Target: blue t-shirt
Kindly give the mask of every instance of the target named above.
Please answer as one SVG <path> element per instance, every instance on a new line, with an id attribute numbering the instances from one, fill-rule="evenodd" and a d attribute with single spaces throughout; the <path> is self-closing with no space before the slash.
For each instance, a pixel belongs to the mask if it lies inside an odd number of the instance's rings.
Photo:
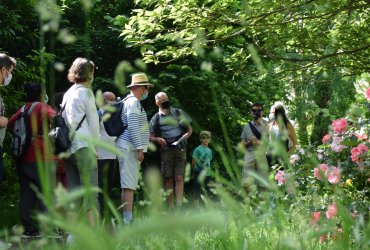
<path id="1" fill-rule="evenodd" d="M 211 161 L 213 157 L 213 155 L 212 150 L 208 147 L 202 146 L 204 145 L 200 145 L 193 151 L 192 158 L 196 159 L 195 167 L 195 171 L 201 171 L 206 168 L 207 170 L 207 174 L 209 177 L 210 173 Z"/>

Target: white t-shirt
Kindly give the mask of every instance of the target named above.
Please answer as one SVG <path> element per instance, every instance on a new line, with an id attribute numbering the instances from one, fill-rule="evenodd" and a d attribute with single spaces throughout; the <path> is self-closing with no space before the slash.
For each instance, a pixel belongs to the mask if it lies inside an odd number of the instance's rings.
<path id="1" fill-rule="evenodd" d="M 116 137 L 109 136 L 106 131 L 103 123 L 102 119 L 100 119 L 99 128 L 99 136 L 100 142 L 102 142 L 112 146 L 113 147 L 115 147 L 115 143 Z M 102 147 L 97 147 L 98 159 L 116 159 L 116 154 L 113 152 Z M 104 114 L 104 111 L 101 107 L 98 112 L 100 112 L 101 116 Z"/>

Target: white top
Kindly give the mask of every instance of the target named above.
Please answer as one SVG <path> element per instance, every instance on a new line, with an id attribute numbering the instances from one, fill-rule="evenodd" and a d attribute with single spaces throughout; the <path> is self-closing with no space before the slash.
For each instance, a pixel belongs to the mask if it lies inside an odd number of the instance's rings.
<path id="1" fill-rule="evenodd" d="M 114 147 L 115 147 L 115 143 L 116 137 L 109 136 L 106 131 L 104 125 L 103 121 L 104 120 L 100 119 L 99 128 L 99 136 L 100 142 L 102 142 L 110 145 Z M 116 155 L 115 153 L 111 151 L 101 147 L 97 147 L 98 159 L 116 159 Z M 100 108 L 98 112 L 100 113 L 100 117 L 102 117 L 104 113 L 104 109 L 102 108 Z"/>
<path id="2" fill-rule="evenodd" d="M 146 113 L 141 105 L 139 100 L 132 94 L 130 94 L 126 101 L 125 99 L 122 115 L 122 119 L 123 123 L 128 125 L 127 128 L 122 135 L 119 136 L 116 141 L 116 146 L 122 148 L 126 149 L 135 150 L 143 149 L 144 152 L 146 152 L 149 144 L 149 127 Z"/>
<path id="3" fill-rule="evenodd" d="M 83 137 L 95 139 L 99 138 L 99 119 L 96 108 L 95 103 L 95 98 L 93 94 L 92 90 L 82 85 L 82 84 L 77 83 L 73 84 L 65 94 L 62 101 L 61 108 L 66 104 L 65 109 L 62 115 L 70 129 L 71 132 L 75 131 L 76 128 L 86 113 L 86 117 L 81 126 L 76 132 L 75 136 L 72 142 L 71 152 L 74 153 L 81 148 L 90 146 Z"/>

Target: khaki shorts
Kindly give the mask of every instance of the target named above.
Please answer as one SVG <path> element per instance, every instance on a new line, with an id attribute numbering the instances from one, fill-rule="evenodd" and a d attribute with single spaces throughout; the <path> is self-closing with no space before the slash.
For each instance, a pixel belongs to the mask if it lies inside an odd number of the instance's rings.
<path id="1" fill-rule="evenodd" d="M 253 172 L 263 178 L 267 180 L 268 172 L 268 164 L 266 156 L 264 154 L 262 155 L 255 152 L 247 152 L 244 158 L 244 164 L 242 174 L 243 183 L 247 182 L 247 179 L 251 177 L 249 173 Z"/>
<path id="2" fill-rule="evenodd" d="M 176 148 L 168 148 L 161 151 L 161 169 L 164 176 L 166 178 L 177 176 L 184 176 L 185 172 L 186 158 L 186 149 Z"/>
<path id="3" fill-rule="evenodd" d="M 123 152 L 123 157 L 118 157 L 120 176 L 120 180 L 121 188 L 124 189 L 128 189 L 135 190 L 137 189 L 139 176 L 140 162 L 137 158 L 137 151 L 128 149 L 119 148 L 119 150 Z"/>

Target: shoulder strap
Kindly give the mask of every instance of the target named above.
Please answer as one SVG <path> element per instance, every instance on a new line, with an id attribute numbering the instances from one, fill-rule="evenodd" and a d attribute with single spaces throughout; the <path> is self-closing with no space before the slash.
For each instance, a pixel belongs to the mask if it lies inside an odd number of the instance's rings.
<path id="1" fill-rule="evenodd" d="M 249 122 L 249 125 L 253 134 L 255 135 L 258 140 L 261 140 L 262 136 L 261 134 L 257 129 L 252 123 L 253 122 Z"/>
<path id="2" fill-rule="evenodd" d="M 33 102 L 29 108 L 28 107 L 27 114 L 30 115 L 31 114 L 36 105 L 40 103 L 41 102 Z"/>
<path id="3" fill-rule="evenodd" d="M 75 130 L 76 132 L 82 125 L 82 124 L 86 117 L 86 114 L 85 114 L 79 123 Z"/>
<path id="4" fill-rule="evenodd" d="M 155 136 L 161 136 L 160 129 L 160 122 L 159 120 L 160 116 L 158 111 L 154 116 L 155 116 L 154 120 L 155 124 L 154 123 L 155 127 L 154 128 Z"/>
<path id="5" fill-rule="evenodd" d="M 178 118 L 180 117 L 180 109 L 176 108 L 174 108 L 175 110 L 175 112 Z"/>

